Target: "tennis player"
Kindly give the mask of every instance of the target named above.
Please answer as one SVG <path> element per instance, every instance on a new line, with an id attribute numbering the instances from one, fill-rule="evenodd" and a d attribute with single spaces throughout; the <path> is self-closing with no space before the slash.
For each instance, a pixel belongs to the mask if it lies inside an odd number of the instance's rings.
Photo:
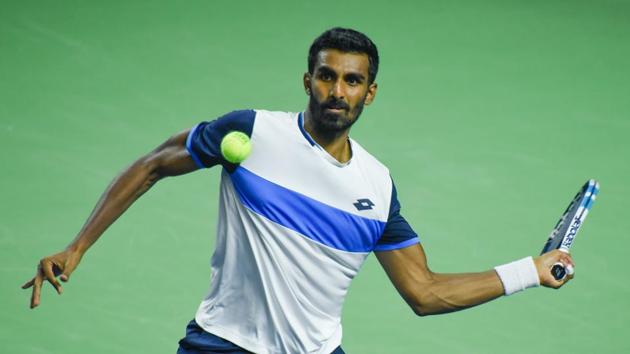
<path id="1" fill-rule="evenodd" d="M 342 307 L 349 285 L 370 252 L 374 253 L 399 293 L 417 315 L 423 316 L 460 310 L 540 285 L 558 289 L 573 276 L 557 282 L 548 271 L 556 261 L 572 267 L 574 263 L 568 254 L 555 251 L 534 258 L 528 257 L 478 273 L 443 274 L 430 271 L 420 239 L 402 215 L 396 189 L 388 169 L 349 136 L 350 129 L 357 121 L 364 107 L 374 101 L 377 91 L 376 77 L 379 63 L 377 48 L 366 35 L 350 29 L 332 28 L 315 39 L 308 53 L 308 72 L 303 75 L 304 89 L 309 98 L 306 110 L 297 113 L 259 110 L 233 111 L 215 120 L 201 123 L 172 137 L 117 176 L 104 193 L 76 238 L 61 252 L 41 259 L 34 277 L 22 287 L 32 288 L 31 309 L 39 305 L 42 285 L 47 280 L 61 294 L 61 281 L 68 281 L 87 250 L 132 203 L 161 179 L 221 165 L 220 204 L 210 289 L 187 328 L 185 337 L 179 342 L 178 353 L 343 353 L 341 319 Z M 229 163 L 220 153 L 220 141 L 230 131 L 242 131 L 250 137 L 253 148 L 251 155 L 240 164 Z"/>

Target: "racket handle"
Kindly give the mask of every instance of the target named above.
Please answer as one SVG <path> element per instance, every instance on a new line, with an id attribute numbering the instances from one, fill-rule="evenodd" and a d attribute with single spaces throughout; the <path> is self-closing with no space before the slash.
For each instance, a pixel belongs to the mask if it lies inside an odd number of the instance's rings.
<path id="1" fill-rule="evenodd" d="M 556 280 L 560 281 L 564 279 L 566 277 L 567 273 L 565 266 L 562 263 L 558 262 L 553 265 L 551 269 L 551 273 Z"/>

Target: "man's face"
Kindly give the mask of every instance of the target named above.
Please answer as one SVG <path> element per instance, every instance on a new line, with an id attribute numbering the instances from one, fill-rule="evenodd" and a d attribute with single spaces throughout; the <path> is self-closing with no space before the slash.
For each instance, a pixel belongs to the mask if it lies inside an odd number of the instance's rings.
<path id="1" fill-rule="evenodd" d="M 376 92 L 376 83 L 368 84 L 368 76 L 369 60 L 367 54 L 344 52 L 333 49 L 319 51 L 312 75 L 305 73 L 304 78 L 304 84 L 309 97 L 309 109 L 312 115 L 313 122 L 319 130 L 337 132 L 344 131 L 354 124 L 363 110 L 363 106 L 371 103 Z"/>

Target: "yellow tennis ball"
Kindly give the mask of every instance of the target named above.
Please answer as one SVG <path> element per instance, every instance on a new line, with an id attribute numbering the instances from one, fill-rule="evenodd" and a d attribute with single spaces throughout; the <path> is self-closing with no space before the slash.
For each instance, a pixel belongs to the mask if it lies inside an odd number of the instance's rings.
<path id="1" fill-rule="evenodd" d="M 233 131 L 224 136 L 221 142 L 220 146 L 221 152 L 224 158 L 228 161 L 235 164 L 241 163 L 243 161 L 248 157 L 251 152 L 251 143 L 249 137 L 245 133 L 238 131 Z"/>

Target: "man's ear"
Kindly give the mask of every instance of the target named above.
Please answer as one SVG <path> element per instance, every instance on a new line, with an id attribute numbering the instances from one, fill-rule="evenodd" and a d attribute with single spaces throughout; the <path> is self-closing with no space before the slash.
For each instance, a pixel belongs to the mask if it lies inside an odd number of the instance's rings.
<path id="1" fill-rule="evenodd" d="M 303 83 L 306 94 L 310 96 L 311 92 L 311 77 L 310 73 L 306 72 L 303 77 Z"/>
<path id="2" fill-rule="evenodd" d="M 375 83 L 370 84 L 368 88 L 368 91 L 366 97 L 364 101 L 364 104 L 367 105 L 371 104 L 375 98 L 377 91 L 378 87 L 377 83 L 373 82 Z"/>

